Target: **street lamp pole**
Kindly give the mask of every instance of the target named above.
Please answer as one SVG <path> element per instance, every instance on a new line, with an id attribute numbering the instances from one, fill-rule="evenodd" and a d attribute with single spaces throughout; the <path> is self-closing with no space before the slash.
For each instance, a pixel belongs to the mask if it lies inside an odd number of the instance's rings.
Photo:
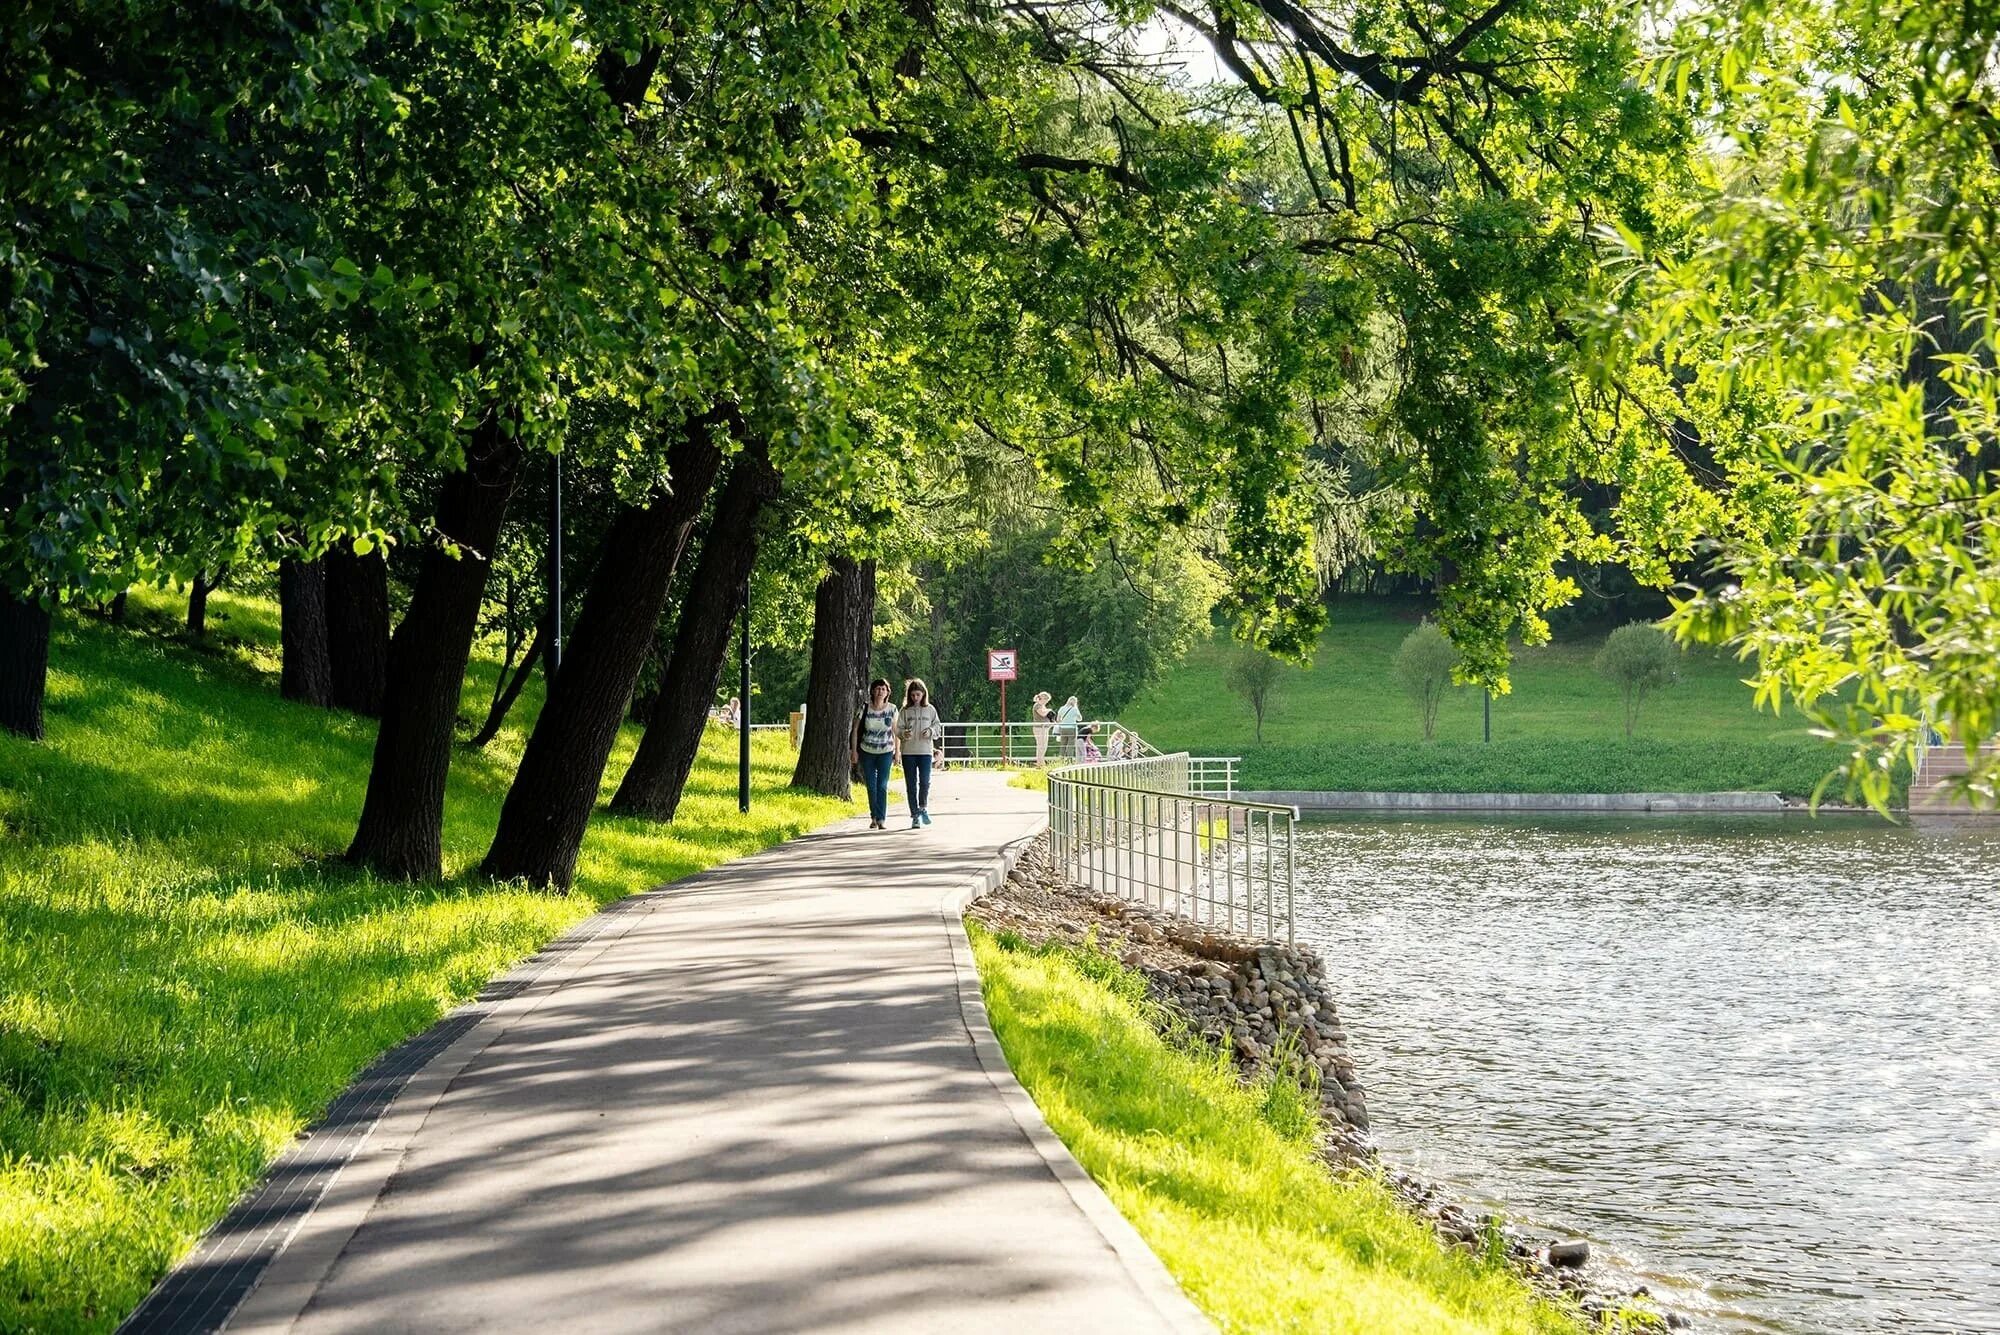
<path id="1" fill-rule="evenodd" d="M 739 707 L 739 760 L 738 791 L 740 812 L 747 813 L 750 809 L 751 703 L 750 632 L 750 575 L 746 572 L 741 596 L 739 656 L 740 660 Z"/>
<path id="2" fill-rule="evenodd" d="M 1484 692 L 1483 721 L 1483 740 L 1486 744 L 1491 742 L 1491 714 L 1492 692 L 1488 687 Z"/>
<path id="3" fill-rule="evenodd" d="M 558 452 L 552 455 L 548 553 L 548 644 L 545 667 L 547 676 L 552 683 L 560 671 L 563 648 L 563 487 L 562 455 Z"/>

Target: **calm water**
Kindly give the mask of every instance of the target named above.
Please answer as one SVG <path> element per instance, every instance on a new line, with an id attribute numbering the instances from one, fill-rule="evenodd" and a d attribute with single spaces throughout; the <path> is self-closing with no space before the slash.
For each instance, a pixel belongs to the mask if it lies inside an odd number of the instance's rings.
<path id="1" fill-rule="evenodd" d="M 1711 1329 L 1796 1332 L 2000 1332 L 2000 831 L 1922 832 L 1851 820 L 1580 817 L 1542 820 L 1342 819 L 1301 827 L 1299 935 L 1325 951 L 1385 1153 L 1528 1221 L 1573 1229 L 1615 1254 Z"/>

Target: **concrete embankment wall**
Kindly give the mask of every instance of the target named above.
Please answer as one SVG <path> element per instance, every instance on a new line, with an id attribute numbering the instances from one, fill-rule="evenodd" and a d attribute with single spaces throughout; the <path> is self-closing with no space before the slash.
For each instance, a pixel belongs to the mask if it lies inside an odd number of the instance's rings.
<path id="1" fill-rule="evenodd" d="M 1239 792 L 1237 796 L 1245 800 L 1296 806 L 1301 811 L 1522 812 L 1746 812 L 1778 813 L 1801 809 L 1803 804 L 1789 802 L 1776 792 L 1571 794 L 1567 793 L 1459 793 L 1271 790 Z"/>

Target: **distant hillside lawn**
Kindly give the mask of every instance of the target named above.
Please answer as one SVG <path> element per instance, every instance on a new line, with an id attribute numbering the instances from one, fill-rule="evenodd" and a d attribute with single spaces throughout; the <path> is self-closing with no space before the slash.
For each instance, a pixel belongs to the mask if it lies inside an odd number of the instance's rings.
<path id="1" fill-rule="evenodd" d="M 1493 701 L 1493 743 L 1481 743 L 1481 692 L 1454 689 L 1440 710 L 1436 742 L 1424 743 L 1416 704 L 1402 693 L 1392 670 L 1397 647 L 1419 618 L 1416 609 L 1396 602 L 1337 602 L 1311 671 L 1287 670 L 1273 694 L 1259 745 L 1250 706 L 1223 685 L 1235 648 L 1220 634 L 1122 712 L 1123 719 L 1160 748 L 1243 756 L 1242 784 L 1253 789 L 1479 792 L 1775 791 L 1803 796 L 1838 763 L 1838 752 L 1810 734 L 1800 716 L 1755 711 L 1744 665 L 1713 651 L 1689 652 L 1678 683 L 1648 696 L 1631 742 L 1624 739 L 1620 693 L 1590 665 L 1606 634 L 1603 630 L 1517 651 L 1510 694 Z"/>

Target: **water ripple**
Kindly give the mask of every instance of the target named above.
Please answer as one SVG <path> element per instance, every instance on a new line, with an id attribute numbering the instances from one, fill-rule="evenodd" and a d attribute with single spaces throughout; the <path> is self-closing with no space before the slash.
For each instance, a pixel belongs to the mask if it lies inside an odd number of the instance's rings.
<path id="1" fill-rule="evenodd" d="M 1326 953 L 1385 1152 L 1527 1219 L 1580 1230 L 1720 1328 L 1777 1332 L 2000 1332 L 2000 834 L 1990 830 L 1920 832 L 1851 820 L 1578 817 L 1539 820 L 1345 818 L 1303 827 L 1299 860 L 1300 934 Z"/>

